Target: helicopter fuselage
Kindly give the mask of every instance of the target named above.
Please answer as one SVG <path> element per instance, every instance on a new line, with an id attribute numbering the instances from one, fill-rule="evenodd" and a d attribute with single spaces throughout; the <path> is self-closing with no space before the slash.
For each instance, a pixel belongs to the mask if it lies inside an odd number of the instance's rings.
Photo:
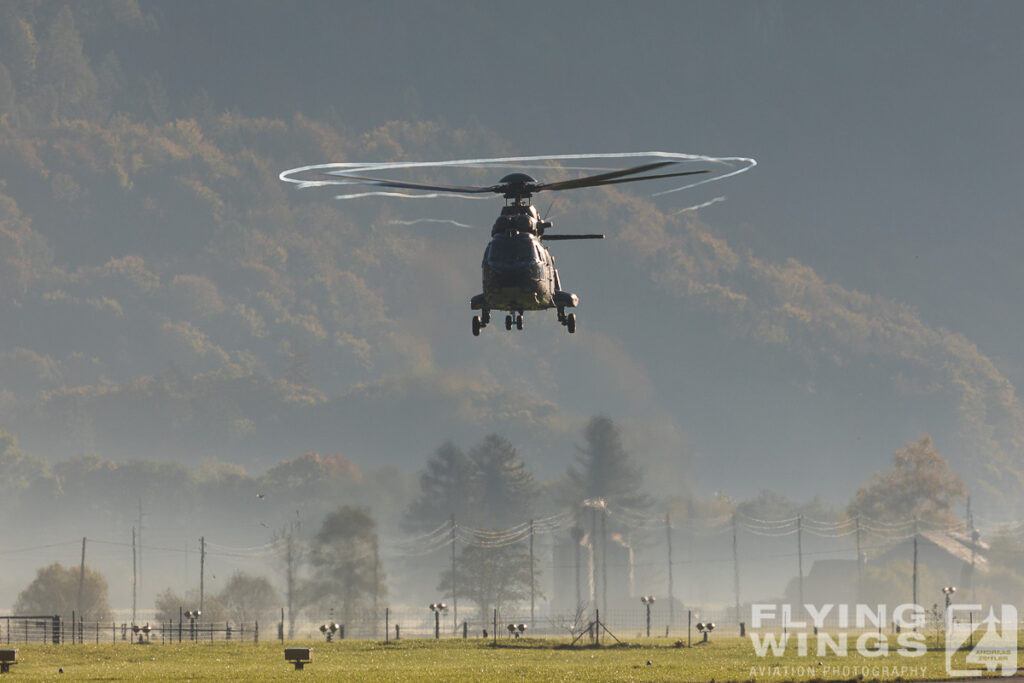
<path id="1" fill-rule="evenodd" d="M 488 308 L 507 311 L 542 310 L 554 308 L 554 294 L 558 289 L 554 259 L 538 237 L 529 233 L 512 232 L 494 236 L 485 250 L 482 267 L 483 298 Z"/>
<path id="2" fill-rule="evenodd" d="M 482 316 L 474 319 L 473 330 L 475 335 L 489 323 L 491 310 L 509 311 L 505 323 L 506 329 L 523 329 L 523 311 L 557 308 L 559 322 L 567 327 L 571 333 L 575 331 L 575 315 L 566 315 L 565 308 L 575 308 L 579 298 L 574 294 L 563 291 L 553 257 L 542 241 L 545 229 L 552 224 L 540 218 L 535 207 L 517 200 L 505 207 L 492 228 L 492 238 L 485 250 L 482 263 L 482 293 L 471 298 L 471 309 L 482 311 Z"/>

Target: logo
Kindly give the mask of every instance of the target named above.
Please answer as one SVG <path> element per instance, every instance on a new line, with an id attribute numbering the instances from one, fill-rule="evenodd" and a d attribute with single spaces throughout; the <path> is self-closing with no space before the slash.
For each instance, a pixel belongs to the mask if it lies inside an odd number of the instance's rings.
<path id="1" fill-rule="evenodd" d="M 1001 676 L 1011 676 L 1017 672 L 1018 630 L 1017 610 L 1013 605 L 1002 605 L 998 617 L 994 608 L 990 607 L 986 616 L 978 622 L 974 622 L 971 613 L 984 613 L 980 604 L 949 605 L 946 615 L 946 671 L 952 676 L 978 677 L 982 675 L 981 666 L 990 673 L 1000 669 Z M 959 668 L 961 661 L 972 668 Z M 966 651 L 966 657 L 956 656 L 962 651 Z"/>

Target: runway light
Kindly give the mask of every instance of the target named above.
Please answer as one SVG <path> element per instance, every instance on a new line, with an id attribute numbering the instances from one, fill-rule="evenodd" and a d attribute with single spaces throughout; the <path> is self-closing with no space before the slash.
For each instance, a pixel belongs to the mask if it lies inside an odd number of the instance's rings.
<path id="1" fill-rule="evenodd" d="M 440 630 L 439 623 L 439 617 L 441 612 L 447 609 L 446 603 L 440 602 L 429 604 L 429 609 L 434 612 L 435 618 L 435 639 L 439 639 Z"/>
<path id="2" fill-rule="evenodd" d="M 641 602 L 646 606 L 646 623 L 647 637 L 650 637 L 651 627 L 650 629 L 651 621 L 651 606 L 655 601 L 655 597 L 651 595 L 641 596 Z"/>

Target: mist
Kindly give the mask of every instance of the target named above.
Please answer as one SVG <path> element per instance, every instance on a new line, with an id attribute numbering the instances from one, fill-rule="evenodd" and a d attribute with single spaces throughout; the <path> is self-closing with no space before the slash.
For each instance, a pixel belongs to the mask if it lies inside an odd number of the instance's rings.
<path id="1" fill-rule="evenodd" d="M 503 6 L 476 3 L 306 2 L 300 9 L 271 2 L 103 2 L 84 7 L 56 0 L 0 8 L 0 420 L 4 449 L 0 455 L 0 612 L 9 613 L 41 567 L 81 563 L 103 574 L 118 624 L 132 607 L 151 611 L 164 591 L 184 597 L 199 586 L 216 596 L 236 571 L 267 577 L 283 602 L 282 540 L 292 534 L 311 550 L 327 517 L 345 505 L 372 518 L 379 555 L 376 597 L 396 607 L 435 602 L 456 548 L 523 546 L 532 519 L 543 614 L 573 611 L 576 590 L 597 602 L 602 578 L 615 577 L 608 600 L 626 610 L 641 593 L 673 594 L 677 621 L 689 605 L 734 619 L 737 603 L 791 599 L 820 559 L 904 577 L 904 526 L 914 511 L 892 509 L 853 532 L 858 492 L 896 471 L 893 456 L 925 437 L 961 488 L 930 515 L 928 533 L 981 535 L 993 567 L 1018 557 L 1024 480 L 1021 327 L 1019 119 L 1020 7 L 1013 3 L 859 3 L 855 5 L 652 3 L 639 10 L 613 2 L 518 5 L 514 21 Z M 402 165 L 421 182 L 492 183 L 507 172 L 490 163 L 462 169 L 427 167 L 435 161 L 529 159 L 530 173 L 546 182 L 577 175 L 600 154 L 602 166 L 653 149 L 695 161 L 742 160 L 749 171 L 710 185 L 641 184 L 560 193 L 550 210 L 560 232 L 606 233 L 606 241 L 552 246 L 564 287 L 580 295 L 579 333 L 566 335 L 552 314 L 531 313 L 524 332 L 470 334 L 469 298 L 480 290 L 480 259 L 501 201 L 404 200 L 349 186 L 300 187 L 280 181 L 284 170 L 323 164 L 366 164 L 382 173 Z M 486 497 L 450 522 L 450 509 L 430 529 L 409 527 L 431 460 L 446 443 L 469 455 L 497 437 L 532 481 L 530 504 L 499 518 Z M 646 503 L 606 508 L 607 534 L 566 490 L 595 418 L 613 423 Z M 589 553 L 587 587 L 565 577 L 578 552 Z M 800 518 L 801 552 L 788 547 Z M 598 549 L 618 553 L 602 571 Z M 300 577 L 313 582 L 318 568 L 305 563 Z M 937 559 L 929 582 L 947 580 Z"/>

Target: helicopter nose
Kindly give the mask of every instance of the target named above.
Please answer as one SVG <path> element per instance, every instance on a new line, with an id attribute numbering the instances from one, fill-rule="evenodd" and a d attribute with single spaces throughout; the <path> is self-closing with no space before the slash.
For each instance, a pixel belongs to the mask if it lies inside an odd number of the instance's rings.
<path id="1" fill-rule="evenodd" d="M 524 278 L 529 277 L 530 271 L 529 266 L 518 264 L 495 269 L 493 273 L 496 286 L 504 287 L 513 287 L 522 282 Z"/>

